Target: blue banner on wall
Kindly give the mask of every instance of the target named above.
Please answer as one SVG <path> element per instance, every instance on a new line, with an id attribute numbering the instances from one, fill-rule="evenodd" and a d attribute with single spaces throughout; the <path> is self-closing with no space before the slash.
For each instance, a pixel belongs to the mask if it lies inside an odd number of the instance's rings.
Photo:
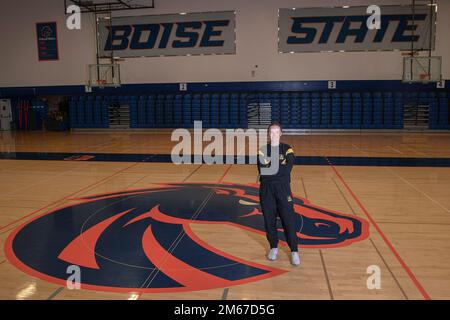
<path id="1" fill-rule="evenodd" d="M 39 61 L 50 61 L 59 59 L 58 51 L 57 34 L 57 26 L 56 22 L 48 22 L 44 23 L 36 23 L 37 37 L 38 53 Z"/>

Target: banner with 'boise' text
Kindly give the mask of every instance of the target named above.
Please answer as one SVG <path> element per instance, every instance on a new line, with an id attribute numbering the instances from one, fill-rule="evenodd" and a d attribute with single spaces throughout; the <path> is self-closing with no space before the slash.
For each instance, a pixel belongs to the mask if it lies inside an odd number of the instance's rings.
<path id="1" fill-rule="evenodd" d="M 235 40 L 235 13 L 231 11 L 221 12 L 193 13 L 127 17 L 115 17 L 111 20 L 99 20 L 98 27 L 99 31 L 98 44 L 100 57 L 113 57 L 168 56 L 195 55 L 206 54 L 232 54 L 236 53 Z"/>

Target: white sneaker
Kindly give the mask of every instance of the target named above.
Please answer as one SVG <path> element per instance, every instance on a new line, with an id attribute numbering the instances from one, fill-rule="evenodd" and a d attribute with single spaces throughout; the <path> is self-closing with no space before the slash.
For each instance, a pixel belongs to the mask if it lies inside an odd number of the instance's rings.
<path id="1" fill-rule="evenodd" d="M 275 261 L 277 259 L 278 249 L 279 248 L 271 248 L 267 256 L 268 260 Z"/>
<path id="2" fill-rule="evenodd" d="M 291 255 L 291 264 L 295 266 L 301 265 L 300 264 L 300 257 L 298 253 L 299 252 L 292 252 Z"/>

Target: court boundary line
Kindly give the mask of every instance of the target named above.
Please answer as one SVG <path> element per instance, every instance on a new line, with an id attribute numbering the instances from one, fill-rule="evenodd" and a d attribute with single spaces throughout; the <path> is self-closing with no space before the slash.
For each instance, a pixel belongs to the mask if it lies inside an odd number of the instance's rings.
<path id="1" fill-rule="evenodd" d="M 144 286 L 147 288 L 157 276 L 160 270 L 159 268 L 155 268 L 146 279 L 141 286 L 141 291 L 136 295 L 136 300 L 140 299 L 145 292 L 143 292 Z M 199 215 L 209 201 L 214 195 L 213 191 L 211 190 L 201 204 L 193 216 L 195 219 Z M 178 245 L 184 237 L 186 233 L 183 229 L 175 239 L 167 251 L 169 253 L 174 250 L 175 250 Z M 232 164 L 230 164 L 216 184 L 222 183 L 223 179 L 231 168 Z M 185 182 L 192 174 L 200 169 L 204 164 L 202 163 L 189 175 L 181 182 Z M 155 270 L 157 270 L 155 274 L 151 279 L 147 285 L 147 282 L 152 275 Z"/>
<path id="2" fill-rule="evenodd" d="M 331 284 L 326 267 L 326 265 L 323 254 L 321 249 L 319 249 L 319 254 L 321 259 L 322 265 L 325 275 L 327 285 L 331 301 L 332 300 L 334 300 L 334 296 L 332 290 Z"/>
<path id="3" fill-rule="evenodd" d="M 138 153 L 100 153 L 96 152 L 74 153 L 44 152 L 15 152 L 13 157 L 10 153 L 4 153 L 0 152 L 0 161 L 37 161 L 46 162 L 50 161 L 57 162 L 62 161 L 67 162 L 71 161 L 84 162 L 132 163 L 137 162 L 161 163 L 172 164 L 171 155 L 166 153 L 154 153 L 150 154 Z M 408 167 L 422 167 L 445 168 L 450 167 L 450 157 L 423 157 L 409 156 L 398 154 L 398 156 L 373 156 L 368 153 L 354 144 L 351 144 L 354 150 L 358 151 L 360 154 L 351 156 L 329 155 L 328 158 L 332 159 L 336 159 L 335 165 L 342 166 L 373 166 L 380 167 L 385 166 Z M 296 156 L 295 165 L 327 165 L 323 155 L 304 155 L 302 156 Z M 255 165 L 251 163 L 253 155 L 237 155 L 245 158 L 244 165 Z M 68 159 L 77 156 L 92 156 L 82 161 L 72 160 Z M 228 154 L 216 155 L 222 158 L 222 162 L 213 164 L 228 164 L 225 158 Z M 190 154 L 191 158 L 196 155 Z M 315 149 L 316 153 L 320 149 Z M 321 149 L 327 150 L 326 147 Z M 341 151 L 346 149 L 340 148 Z M 370 151 L 375 153 L 378 151 Z"/>
<path id="4" fill-rule="evenodd" d="M 427 222 L 410 222 L 392 221 L 378 221 L 378 223 L 383 224 L 398 224 L 415 225 L 441 225 L 450 226 L 450 223 L 441 223 L 435 222 L 437 223 Z"/>
<path id="5" fill-rule="evenodd" d="M 325 157 L 328 162 L 330 166 L 342 183 L 352 197 L 356 202 L 361 209 L 372 224 L 391 251 L 394 255 L 407 274 L 410 278 L 413 283 L 422 295 L 426 300 L 432 300 L 428 294 L 416 277 L 412 271 L 405 262 L 394 247 L 367 210 L 353 191 L 348 185 L 345 180 L 340 174 L 333 164 L 329 161 L 327 157 Z"/>
<path id="6" fill-rule="evenodd" d="M 183 183 L 185 182 L 199 170 L 203 165 L 203 164 L 204 163 L 200 164 L 181 181 L 181 183 Z M 144 293 L 142 290 L 141 291 L 137 293 L 135 299 L 133 300 L 139 300 L 142 296 Z M 150 273 L 149 277 L 147 277 L 143 284 L 142 283 L 141 289 L 143 289 L 143 287 L 153 272 L 154 270 Z M 151 283 L 150 281 L 149 285 Z"/>
<path id="7" fill-rule="evenodd" d="M 165 258 L 161 263 L 162 265 L 166 262 L 169 255 L 173 252 L 184 237 L 186 233 L 183 228 L 177 236 L 166 251 Z M 156 266 L 145 280 L 139 289 L 149 288 L 148 287 L 153 281 L 161 271 L 161 268 Z M 212 197 L 213 195 L 213 190 L 211 190 L 194 213 L 190 219 L 191 220 L 195 220 L 199 216 L 201 212 Z M 150 279 L 150 282 L 147 281 Z"/>
<path id="8" fill-rule="evenodd" d="M 35 214 L 41 211 L 59 203 L 65 200 L 68 200 L 76 194 L 87 190 L 92 187 L 105 181 L 141 163 L 142 162 L 136 162 L 131 165 L 103 178 L 102 179 L 88 185 L 66 196 L 48 204 L 45 206 L 35 210 L 28 214 L 5 225 L 1 226 L 0 227 L 0 231 L 25 219 L 30 217 Z"/>
<path id="9" fill-rule="evenodd" d="M 369 220 L 370 222 L 386 244 L 394 255 L 415 286 L 426 300 L 431 300 L 431 298 L 410 269 L 393 246 L 389 240 L 381 230 L 377 223 L 375 221 L 359 199 L 348 185 L 345 180 L 340 174 L 334 165 L 330 161 L 327 156 L 324 156 L 330 167 L 334 172 L 349 193 Z M 356 146 L 356 145 L 352 143 L 353 147 L 370 157 L 370 155 Z M 308 139 L 308 142 L 312 149 L 316 151 L 313 144 Z"/>
<path id="10" fill-rule="evenodd" d="M 60 287 L 54 291 L 47 299 L 47 300 L 51 300 L 55 297 L 65 289 L 65 287 Z M 191 172 L 190 172 L 186 178 L 184 178 L 182 182 L 186 181 L 189 177 L 193 175 L 203 164 L 201 164 L 195 169 Z M 139 182 L 150 174 L 147 173 L 142 177 L 136 181 L 127 186 L 126 190 L 127 189 Z M 138 296 L 135 300 L 139 299 L 139 297 Z"/>
<path id="11" fill-rule="evenodd" d="M 46 300 L 51 300 L 55 297 L 63 290 L 64 290 L 65 287 L 60 287 L 56 289 Z"/>
<path id="12" fill-rule="evenodd" d="M 303 191 L 304 189 L 305 199 L 308 199 L 306 188 L 303 177 L 301 175 L 300 179 L 302 183 Z"/>
<path id="13" fill-rule="evenodd" d="M 406 300 L 410 300 L 408 296 L 401 285 L 397 278 L 389 266 L 381 252 L 376 245 L 372 238 L 369 238 L 370 241 L 385 265 L 389 272 L 392 276 L 397 284 L 400 290 L 404 296 Z"/>
<path id="14" fill-rule="evenodd" d="M 385 168 L 385 170 L 395 176 L 403 182 L 409 186 L 417 192 L 423 195 L 435 204 L 448 213 L 450 213 L 450 209 L 449 209 L 443 205 L 441 203 L 430 196 L 425 192 L 421 190 L 417 187 L 415 186 L 405 178 L 404 178 L 400 175 L 394 172 L 390 169 L 389 168 Z"/>
<path id="15" fill-rule="evenodd" d="M 10 191 L 3 194 L 1 195 L 6 197 L 10 196 L 13 196 L 15 193 L 22 192 L 28 189 L 29 188 L 34 187 L 38 185 L 43 183 L 48 182 L 53 179 L 64 175 L 68 173 L 73 172 L 73 169 L 68 169 L 70 170 L 65 170 L 50 177 L 43 179 L 42 179 L 38 182 L 25 186 L 23 186 L 15 190 Z"/>
<path id="16" fill-rule="evenodd" d="M 229 289 L 230 288 L 224 288 L 221 300 L 227 300 Z"/>
<path id="17" fill-rule="evenodd" d="M 56 289 L 46 300 L 53 300 L 53 298 L 54 298 L 62 292 L 66 287 L 60 287 Z M 140 181 L 145 177 L 149 174 L 145 175 L 144 176 L 144 177 L 137 180 Z M 12 230 L 16 227 L 11 228 L 13 229 L 9 229 Z M 134 184 L 135 183 L 131 184 L 130 185 L 130 186 Z"/>
<path id="18" fill-rule="evenodd" d="M 406 300 L 410 300 L 409 299 L 406 293 L 395 275 L 388 264 L 376 245 L 375 244 L 371 236 L 369 239 L 377 253 L 380 257 L 399 288 Z M 355 216 L 359 216 L 353 208 L 353 207 L 350 203 L 345 195 L 335 180 L 335 179 L 332 178 L 333 181 L 340 193 L 343 198 L 352 212 L 353 212 Z"/>
<path id="19" fill-rule="evenodd" d="M 326 268 L 326 264 L 323 256 L 322 249 L 318 249 L 321 260 L 326 282 L 330 297 L 331 300 L 334 300 L 333 289 L 332 291 L 331 282 L 328 273 L 327 269 Z M 302 185 L 305 197 L 305 199 L 307 199 L 309 201 L 307 194 L 306 186 L 304 182 L 304 180 L 302 176 L 300 176 L 301 185 Z"/>
<path id="20" fill-rule="evenodd" d="M 369 219 L 377 230 L 385 242 L 388 241 L 387 236 L 384 240 L 384 235 L 378 227 L 373 219 L 371 219 L 370 215 L 356 196 L 352 191 L 345 181 L 333 165 L 332 165 L 330 161 L 329 164 L 332 168 L 347 190 L 352 196 Z M 88 186 L 83 188 L 74 194 L 84 191 L 84 189 L 88 188 L 96 184 L 98 184 L 113 177 L 122 172 L 127 170 L 129 168 L 135 166 L 141 162 L 137 162 L 127 168 L 122 169 L 118 171 L 107 177 L 102 178 L 101 180 L 94 183 Z M 218 183 L 221 183 L 223 179 L 228 173 L 231 169 L 233 165 L 229 165 L 228 167 L 222 175 Z M 200 168 L 204 164 L 201 164 L 191 172 L 185 180 L 187 179 L 200 169 Z M 396 255 L 397 259 L 401 259 L 400 255 L 396 254 L 396 252 L 393 252 L 395 256 Z M 51 204 L 50 205 L 58 203 L 58 202 L 63 200 L 66 198 L 63 198 Z M 391 248 L 388 243 L 388 248 L 389 246 L 392 252 L 393 246 L 392 248 Z M 24 219 L 26 217 L 22 217 L 20 220 Z M 38 210 L 39 211 L 45 208 L 45 207 Z M 5 262 L 6 260 L 0 263 L 0 264 Z M 405 266 L 409 269 L 406 265 L 406 263 L 405 262 Z M 326 158 L 329 162 L 328 158 L 324 157 Z M 407 271 L 408 275 L 410 274 Z M 427 293 L 424 290 L 425 294 Z M 302 178 L 302 182 L 303 184 L 303 180 Z M 306 191 L 305 189 L 305 193 L 306 195 Z M 384 261 L 383 257 L 382 258 Z"/>
<path id="21" fill-rule="evenodd" d="M 84 187 L 69 195 L 59 199 L 58 200 L 36 210 L 6 225 L 0 226 L 0 231 L 21 221 L 34 215 L 43 210 L 53 206 L 65 200 L 68 200 L 76 194 L 87 190 L 96 185 L 106 181 L 111 178 L 139 164 L 141 162 L 136 162 L 131 165 L 103 178 L 100 180 L 88 185 L 88 186 Z M 64 287 L 58 287 L 46 300 L 51 300 L 55 297 L 62 291 L 64 290 Z M 14 230 L 15 226 L 9 229 L 10 230 Z M 1 232 L 2 235 L 5 232 Z M 2 263 L 6 261 L 5 259 Z"/>

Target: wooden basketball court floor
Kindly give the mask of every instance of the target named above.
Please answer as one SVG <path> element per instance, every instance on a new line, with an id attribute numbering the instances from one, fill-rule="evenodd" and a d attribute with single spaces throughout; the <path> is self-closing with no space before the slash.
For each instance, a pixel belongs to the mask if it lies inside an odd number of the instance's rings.
<path id="1" fill-rule="evenodd" d="M 253 165 L 176 165 L 169 163 L 31 160 L 2 159 L 0 163 L 0 262 L 0 299 L 450 299 L 450 167 L 310 165 L 295 165 L 292 175 L 292 189 L 294 194 L 307 199 L 314 205 L 367 220 L 370 232 L 366 239 L 335 248 L 300 248 L 302 263 L 300 267 L 292 267 L 289 263 L 287 246 L 283 246 L 277 262 L 266 261 L 267 242 L 263 235 L 227 224 L 191 224 L 191 230 L 205 243 L 237 258 L 285 271 L 276 276 L 232 286 L 182 292 L 168 292 L 148 293 L 137 290 L 126 292 L 114 292 L 99 290 L 70 290 L 64 286 L 24 272 L 11 263 L 4 250 L 6 240 L 19 226 L 42 214 L 78 202 L 73 198 L 133 189 L 149 188 L 162 183 L 222 183 L 255 184 L 258 170 Z M 450 158 L 450 133 L 372 133 L 287 135 L 281 139 L 294 147 L 296 156 L 312 156 L 420 158 Z M 125 132 L 81 132 L 66 133 L 44 132 L 23 133 L 1 133 L 1 152 L 123 153 L 168 154 L 174 144 L 167 131 Z M 373 265 L 379 266 L 381 273 L 381 289 L 367 289 L 367 268 Z"/>

